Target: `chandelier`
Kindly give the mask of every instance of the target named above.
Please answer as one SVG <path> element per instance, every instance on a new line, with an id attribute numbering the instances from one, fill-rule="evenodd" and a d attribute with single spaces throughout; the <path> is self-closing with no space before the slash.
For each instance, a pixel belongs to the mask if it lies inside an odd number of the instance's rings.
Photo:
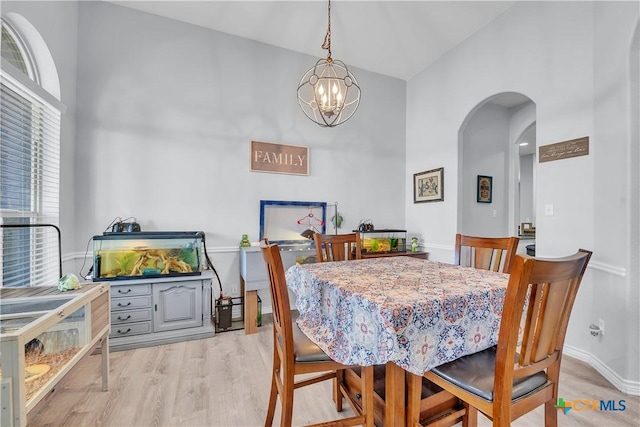
<path id="1" fill-rule="evenodd" d="M 297 95 L 299 104 L 307 117 L 322 127 L 333 127 L 343 123 L 353 116 L 359 105 L 361 92 L 356 79 L 341 60 L 334 60 L 331 56 L 331 0 L 328 0 L 328 26 L 322 48 L 328 51 L 327 58 L 318 60 L 315 65 L 304 74 L 298 86 Z"/>

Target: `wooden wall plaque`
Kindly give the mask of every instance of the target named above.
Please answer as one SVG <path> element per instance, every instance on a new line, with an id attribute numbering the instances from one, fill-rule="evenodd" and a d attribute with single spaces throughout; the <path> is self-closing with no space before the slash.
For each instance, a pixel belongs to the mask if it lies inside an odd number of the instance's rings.
<path id="1" fill-rule="evenodd" d="M 309 151 L 308 147 L 277 144 L 255 141 L 251 141 L 250 148 L 250 170 L 252 171 L 302 175 L 309 175 Z"/>
<path id="2" fill-rule="evenodd" d="M 589 136 L 575 139 L 543 146 L 539 147 L 539 163 L 587 155 L 589 154 Z"/>

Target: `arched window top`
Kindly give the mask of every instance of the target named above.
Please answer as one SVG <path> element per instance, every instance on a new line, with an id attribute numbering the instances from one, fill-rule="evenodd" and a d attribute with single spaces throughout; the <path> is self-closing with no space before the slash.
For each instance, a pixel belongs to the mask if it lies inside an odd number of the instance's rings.
<path id="1" fill-rule="evenodd" d="M 33 62 L 27 48 L 16 31 L 3 19 L 1 21 L 1 29 L 2 33 L 1 38 L 1 55 L 2 59 L 8 62 L 30 78 L 32 80 L 38 82 L 38 80 Z"/>
<path id="2" fill-rule="evenodd" d="M 60 110 L 64 112 L 64 106 L 61 102 L 60 80 L 52 55 L 43 38 L 35 27 L 25 18 L 21 15 L 13 12 L 8 12 L 1 17 L 2 32 L 1 55 L 2 59 L 1 64 L 2 71 L 11 75 Z"/>

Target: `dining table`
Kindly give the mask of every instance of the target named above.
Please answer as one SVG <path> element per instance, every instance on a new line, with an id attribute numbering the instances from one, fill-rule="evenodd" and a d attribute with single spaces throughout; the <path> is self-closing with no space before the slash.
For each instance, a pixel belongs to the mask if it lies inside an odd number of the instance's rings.
<path id="1" fill-rule="evenodd" d="M 436 261 L 400 256 L 357 260 L 294 265 L 286 271 L 287 286 L 296 294 L 296 304 L 299 315 L 297 322 L 301 330 L 334 360 L 344 364 L 357 366 L 386 365 L 385 426 L 404 426 L 412 416 L 406 408 L 407 402 L 405 373 L 409 373 L 410 381 L 418 381 L 426 371 L 466 355 L 481 351 L 497 344 L 499 327 L 509 274 L 458 266 Z"/>

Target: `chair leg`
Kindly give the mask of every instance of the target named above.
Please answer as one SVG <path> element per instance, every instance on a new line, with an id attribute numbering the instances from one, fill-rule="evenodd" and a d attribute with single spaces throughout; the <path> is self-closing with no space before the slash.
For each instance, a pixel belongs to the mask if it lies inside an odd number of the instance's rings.
<path id="1" fill-rule="evenodd" d="M 285 369 L 283 370 L 282 387 L 282 394 L 280 395 L 280 399 L 282 403 L 282 416 L 280 419 L 280 427 L 290 427 L 293 420 L 293 394 L 294 390 L 293 385 L 295 380 L 293 374 L 289 379 Z"/>
<path id="2" fill-rule="evenodd" d="M 464 404 L 465 408 L 465 415 L 463 416 L 462 425 L 464 427 L 476 427 L 478 424 L 478 410 L 474 407 L 470 405 L 465 402 Z"/>
<path id="3" fill-rule="evenodd" d="M 268 407 L 267 416 L 265 422 L 265 427 L 270 427 L 273 425 L 273 421 L 274 417 L 277 398 L 278 393 L 277 392 L 277 383 L 276 378 L 277 372 L 272 372 L 272 378 L 270 395 Z"/>
<path id="4" fill-rule="evenodd" d="M 557 427 L 557 419 L 558 409 L 554 405 L 554 401 L 547 401 L 545 404 L 545 427 Z"/>
<path id="5" fill-rule="evenodd" d="M 345 374 L 344 370 L 336 370 L 336 377 L 332 380 L 333 388 L 333 399 L 335 403 L 337 412 L 342 412 L 343 408 L 343 399 L 340 387 L 344 383 L 345 379 Z"/>
<path id="6" fill-rule="evenodd" d="M 374 393 L 373 389 L 374 379 L 374 366 L 362 366 L 361 369 L 362 404 L 362 409 L 364 413 L 365 419 L 364 425 L 367 427 L 374 427 Z"/>
<path id="7" fill-rule="evenodd" d="M 265 422 L 265 427 L 271 427 L 273 423 L 274 416 L 278 393 L 278 384 L 279 374 L 281 367 L 281 363 L 279 355 L 276 349 L 274 348 L 273 360 L 272 375 L 271 387 L 267 415 Z"/>
<path id="8" fill-rule="evenodd" d="M 553 382 L 553 389 L 552 398 L 545 403 L 545 427 L 557 427 L 557 419 L 558 409 L 553 405 L 558 401 L 559 387 L 559 381 L 561 362 L 559 362 L 556 364 L 551 366 L 547 371 L 547 375 L 549 380 Z"/>

